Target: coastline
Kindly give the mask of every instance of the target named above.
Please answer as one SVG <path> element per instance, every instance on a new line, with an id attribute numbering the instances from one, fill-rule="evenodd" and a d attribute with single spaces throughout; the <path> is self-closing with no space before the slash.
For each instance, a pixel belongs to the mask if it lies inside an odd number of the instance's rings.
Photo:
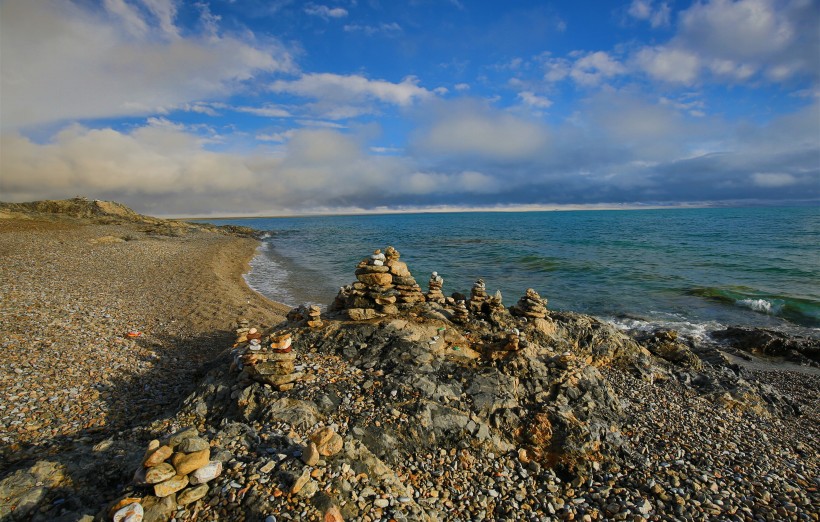
<path id="1" fill-rule="evenodd" d="M 260 243 L 213 228 L 58 217 L 0 221 L 0 332 L 5 356 L 0 367 L 0 459 L 0 520 L 31 498 L 29 520 L 102 520 L 105 503 L 136 495 L 149 505 L 145 489 L 132 484 L 147 442 L 191 426 L 211 441 L 211 454 L 227 466 L 201 503 L 174 507 L 176 520 L 263 520 L 266 515 L 306 514 L 316 520 L 331 502 L 339 504 L 346 520 L 375 519 L 390 512 L 457 520 L 494 515 L 514 519 L 527 512 L 566 519 L 609 519 L 620 513 L 639 520 L 718 515 L 749 521 L 753 509 L 769 521 L 808 513 L 816 498 L 816 460 L 818 375 L 772 364 L 749 366 L 715 350 L 695 351 L 662 332 L 634 338 L 585 314 L 553 311 L 541 322 L 478 313 L 459 327 L 448 309 L 427 303 L 394 317 L 358 322 L 329 309 L 316 329 L 283 317 L 290 307 L 270 301 L 248 286 L 244 277 Z M 292 332 L 298 367 L 308 374 L 291 391 L 276 391 L 237 372 L 226 353 L 237 339 L 232 331 L 239 315 L 268 334 Z M 344 453 L 303 467 L 307 436 L 319 424 L 334 427 L 344 439 Z M 518 352 L 499 350 L 496 340 L 515 323 L 532 343 Z M 553 470 L 532 458 L 542 450 L 545 463 L 569 448 L 591 458 L 571 458 Z M 297 477 L 307 477 L 310 494 L 295 492 Z M 768 496 L 756 489 L 759 477 L 766 477 Z M 450 469 L 443 478 L 429 470 Z M 589 422 L 565 424 L 576 417 Z"/>
<path id="2" fill-rule="evenodd" d="M 266 328 L 282 321 L 289 307 L 269 300 L 251 289 L 243 278 L 259 244 L 257 240 L 197 228 L 160 235 L 155 228 L 140 222 L 103 222 L 57 215 L 19 215 L 6 213 L 0 224 L 0 337 L 4 356 L 0 368 L 0 457 L 5 463 L 0 478 L 5 478 L 17 465 L 50 455 L 61 457 L 70 469 L 73 461 L 89 463 L 79 456 L 101 441 L 112 438 L 141 441 L 149 423 L 164 418 L 195 385 L 203 365 L 229 347 L 233 328 L 240 315 Z M 72 477 L 74 490 L 82 498 L 98 500 L 112 494 L 101 478 L 78 472 Z M 103 457 L 91 469 L 117 470 L 118 464 Z M 139 332 L 139 337 L 128 337 L 129 332 Z"/>

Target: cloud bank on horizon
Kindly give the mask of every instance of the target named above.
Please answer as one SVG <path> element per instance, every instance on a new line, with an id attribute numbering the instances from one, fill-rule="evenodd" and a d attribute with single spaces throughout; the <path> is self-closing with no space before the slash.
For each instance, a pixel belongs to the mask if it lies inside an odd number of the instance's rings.
<path id="1" fill-rule="evenodd" d="M 276 214 L 346 210 L 710 202 L 820 201 L 820 3 L 812 0 L 627 0 L 602 7 L 599 2 L 546 3 L 534 0 L 511 3 L 417 0 L 410 2 L 339 0 L 318 2 L 202 0 L 195 2 L 168 0 L 6 0 L 0 3 L 0 201 L 21 201 L 82 195 L 125 202 L 139 211 L 161 215 Z"/>

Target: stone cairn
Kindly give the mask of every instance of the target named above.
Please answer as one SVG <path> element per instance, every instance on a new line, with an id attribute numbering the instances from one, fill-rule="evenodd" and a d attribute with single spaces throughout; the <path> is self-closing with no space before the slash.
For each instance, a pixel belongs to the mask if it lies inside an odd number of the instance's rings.
<path id="1" fill-rule="evenodd" d="M 443 284 L 443 278 L 436 272 L 432 272 L 431 276 L 428 283 L 429 287 L 429 290 L 426 296 L 427 301 L 441 304 L 445 303 L 446 299 L 442 292 Z"/>
<path id="2" fill-rule="evenodd" d="M 304 373 L 295 371 L 295 362 L 296 354 L 292 349 L 292 337 L 290 333 L 281 331 L 270 334 L 267 345 L 263 346 L 261 340 L 262 336 L 255 327 L 247 329 L 242 325 L 244 321 L 240 321 L 240 327 L 237 331 L 237 339 L 233 353 L 235 366 L 253 380 L 272 386 L 282 392 L 293 388 L 296 382 L 304 377 Z"/>
<path id="3" fill-rule="evenodd" d="M 526 290 L 526 294 L 520 298 L 516 305 L 510 308 L 510 312 L 515 316 L 531 318 L 537 318 L 544 319 L 547 315 L 547 299 L 542 298 L 534 289 L 530 288 Z"/>
<path id="4" fill-rule="evenodd" d="M 458 300 L 453 308 L 452 313 L 452 321 L 459 324 L 465 324 L 469 319 L 469 312 L 467 308 L 464 300 Z"/>
<path id="5" fill-rule="evenodd" d="M 355 321 L 371 319 L 383 315 L 396 315 L 399 311 L 399 307 L 425 301 L 425 296 L 404 262 L 399 260 L 400 256 L 399 252 L 389 245 L 383 254 L 379 249 L 358 264 L 355 273 L 358 282 L 341 288 L 331 309 L 338 311 L 346 310 L 350 318 Z"/>
<path id="6" fill-rule="evenodd" d="M 324 324 L 321 318 L 321 308 L 317 305 L 302 305 L 289 311 L 286 317 L 289 323 L 305 324 L 311 328 L 320 328 Z"/>
<path id="7" fill-rule="evenodd" d="M 469 304 L 469 308 L 471 312 L 476 313 L 481 312 L 483 304 L 489 297 L 486 291 L 486 285 L 483 279 L 477 279 L 471 289 Z"/>
<path id="8" fill-rule="evenodd" d="M 146 513 L 159 504 L 178 506 L 184 506 L 202 498 L 208 493 L 209 487 L 208 483 L 222 473 L 222 462 L 210 460 L 210 443 L 201 437 L 195 428 L 184 428 L 162 441 L 153 439 L 149 444 L 142 463 L 134 475 L 134 483 L 138 486 L 152 488 L 153 495 L 143 497 L 127 496 L 113 505 L 109 511 L 109 515 L 115 522 L 141 521 Z"/>

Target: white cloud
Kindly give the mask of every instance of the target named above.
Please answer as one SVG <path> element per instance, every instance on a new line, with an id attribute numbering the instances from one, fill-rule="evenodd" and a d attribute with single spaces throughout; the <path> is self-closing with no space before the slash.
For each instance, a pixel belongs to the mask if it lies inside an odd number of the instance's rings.
<path id="1" fill-rule="evenodd" d="M 784 7 L 790 2 L 778 2 L 771 0 L 715 0 L 705 3 L 696 3 L 680 14 L 680 37 L 689 44 L 708 51 L 714 56 L 731 60 L 748 59 L 755 59 L 778 52 L 790 44 L 795 38 L 795 28 Z"/>
<path id="2" fill-rule="evenodd" d="M 370 36 L 378 34 L 386 36 L 397 36 L 403 31 L 399 24 L 393 22 L 391 23 L 382 23 L 378 25 L 347 24 L 343 26 L 344 31 L 353 33 L 360 32 Z"/>
<path id="3" fill-rule="evenodd" d="M 432 92 L 418 85 L 418 80 L 414 77 L 407 77 L 399 83 L 395 83 L 383 80 L 371 80 L 359 75 L 341 75 L 329 73 L 313 73 L 302 75 L 299 79 L 290 81 L 279 80 L 270 85 L 270 89 L 274 92 L 285 92 L 305 97 L 318 99 L 324 102 L 343 103 L 351 103 L 372 100 L 403 106 L 407 106 L 418 100 L 426 99 L 435 96 Z"/>
<path id="4" fill-rule="evenodd" d="M 250 107 L 244 106 L 235 108 L 236 111 L 264 117 L 283 118 L 291 117 L 292 115 L 289 110 L 275 105 L 265 105 L 260 107 Z"/>
<path id="5" fill-rule="evenodd" d="M 290 71 L 294 68 L 291 55 L 276 43 L 259 44 L 246 34 L 242 40 L 229 35 L 196 35 L 172 38 L 173 4 L 157 0 L 145 3 L 151 16 L 144 14 L 133 5 L 116 0 L 106 2 L 107 13 L 91 12 L 82 5 L 66 1 L 45 0 L 41 1 L 8 0 L 0 8 L 0 47 L 2 51 L 2 65 L 0 117 L 4 129 L 75 119 L 85 119 L 147 114 L 231 93 L 239 83 L 261 72 Z"/>
<path id="6" fill-rule="evenodd" d="M 775 188 L 793 185 L 798 181 L 793 175 L 786 173 L 754 173 L 752 176 L 753 183 L 758 186 Z"/>
<path id="7" fill-rule="evenodd" d="M 310 15 L 325 18 L 342 18 L 347 16 L 348 12 L 346 9 L 338 7 L 333 8 L 323 5 L 309 4 L 304 8 L 304 12 Z"/>
<path id="8" fill-rule="evenodd" d="M 626 69 L 621 63 L 615 60 L 606 52 L 599 51 L 585 55 L 575 61 L 569 74 L 577 83 L 585 85 L 595 85 L 602 81 L 625 73 Z"/>
<path id="9" fill-rule="evenodd" d="M 456 103 L 439 105 L 434 110 L 430 124 L 416 133 L 413 147 L 420 152 L 441 155 L 462 155 L 503 160 L 513 160 L 525 158 L 544 147 L 549 138 L 543 127 L 534 122 L 506 113 L 493 110 L 481 103 L 467 100 Z"/>
<path id="10" fill-rule="evenodd" d="M 459 83 L 454 86 L 455 91 L 462 92 L 469 90 L 470 89 L 470 85 L 466 83 Z"/>
<path id="11" fill-rule="evenodd" d="M 257 134 L 255 137 L 256 140 L 266 142 L 270 142 L 283 143 L 287 141 L 293 137 L 297 130 L 292 129 L 290 130 L 277 133 L 264 134 Z"/>
<path id="12" fill-rule="evenodd" d="M 546 109 L 552 106 L 553 102 L 547 98 L 540 96 L 536 95 L 532 92 L 528 91 L 524 91 L 519 93 L 518 94 L 518 98 L 522 100 L 525 104 L 531 107 L 539 109 Z"/>
<path id="13" fill-rule="evenodd" d="M 701 65 L 698 56 L 682 49 L 670 48 L 661 46 L 653 48 L 645 48 L 639 51 L 635 57 L 637 66 L 655 79 L 672 83 L 681 83 L 687 85 L 694 83 L 698 78 Z"/>
<path id="14" fill-rule="evenodd" d="M 671 10 L 667 2 L 660 2 L 656 7 L 653 0 L 633 0 L 626 13 L 637 20 L 648 21 L 653 28 L 668 26 L 670 23 Z"/>
<path id="15" fill-rule="evenodd" d="M 701 80 L 702 73 L 709 72 L 712 78 L 719 81 L 740 82 L 748 80 L 761 73 L 763 78 L 776 82 L 783 82 L 801 75 L 817 78 L 820 74 L 820 47 L 817 43 L 820 32 L 817 23 L 820 12 L 820 3 L 803 0 L 712 0 L 693 3 L 691 7 L 680 12 L 676 34 L 665 44 L 640 49 L 634 56 L 637 66 L 654 78 L 673 83 L 691 84 Z M 635 0 L 629 10 L 635 17 L 645 16 L 650 7 L 650 2 Z"/>

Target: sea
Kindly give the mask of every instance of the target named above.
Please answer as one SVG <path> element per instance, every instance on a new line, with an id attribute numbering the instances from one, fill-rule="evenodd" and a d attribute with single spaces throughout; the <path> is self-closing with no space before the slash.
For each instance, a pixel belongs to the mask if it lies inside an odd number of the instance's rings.
<path id="1" fill-rule="evenodd" d="M 265 232 L 246 279 L 250 287 L 275 301 L 289 305 L 330 304 L 341 286 L 354 282 L 355 265 L 378 248 L 395 247 L 425 292 L 431 271 L 443 276 L 445 296 L 457 291 L 468 295 L 474 281 L 482 277 L 490 294 L 500 290 L 505 305 L 511 306 L 531 287 L 548 300 L 548 308 L 586 313 L 628 329 L 673 328 L 694 339 L 730 325 L 765 327 L 796 335 L 820 337 L 820 207 L 699 208 L 517 212 L 414 213 L 204 220 L 212 223 L 242 225 Z"/>

